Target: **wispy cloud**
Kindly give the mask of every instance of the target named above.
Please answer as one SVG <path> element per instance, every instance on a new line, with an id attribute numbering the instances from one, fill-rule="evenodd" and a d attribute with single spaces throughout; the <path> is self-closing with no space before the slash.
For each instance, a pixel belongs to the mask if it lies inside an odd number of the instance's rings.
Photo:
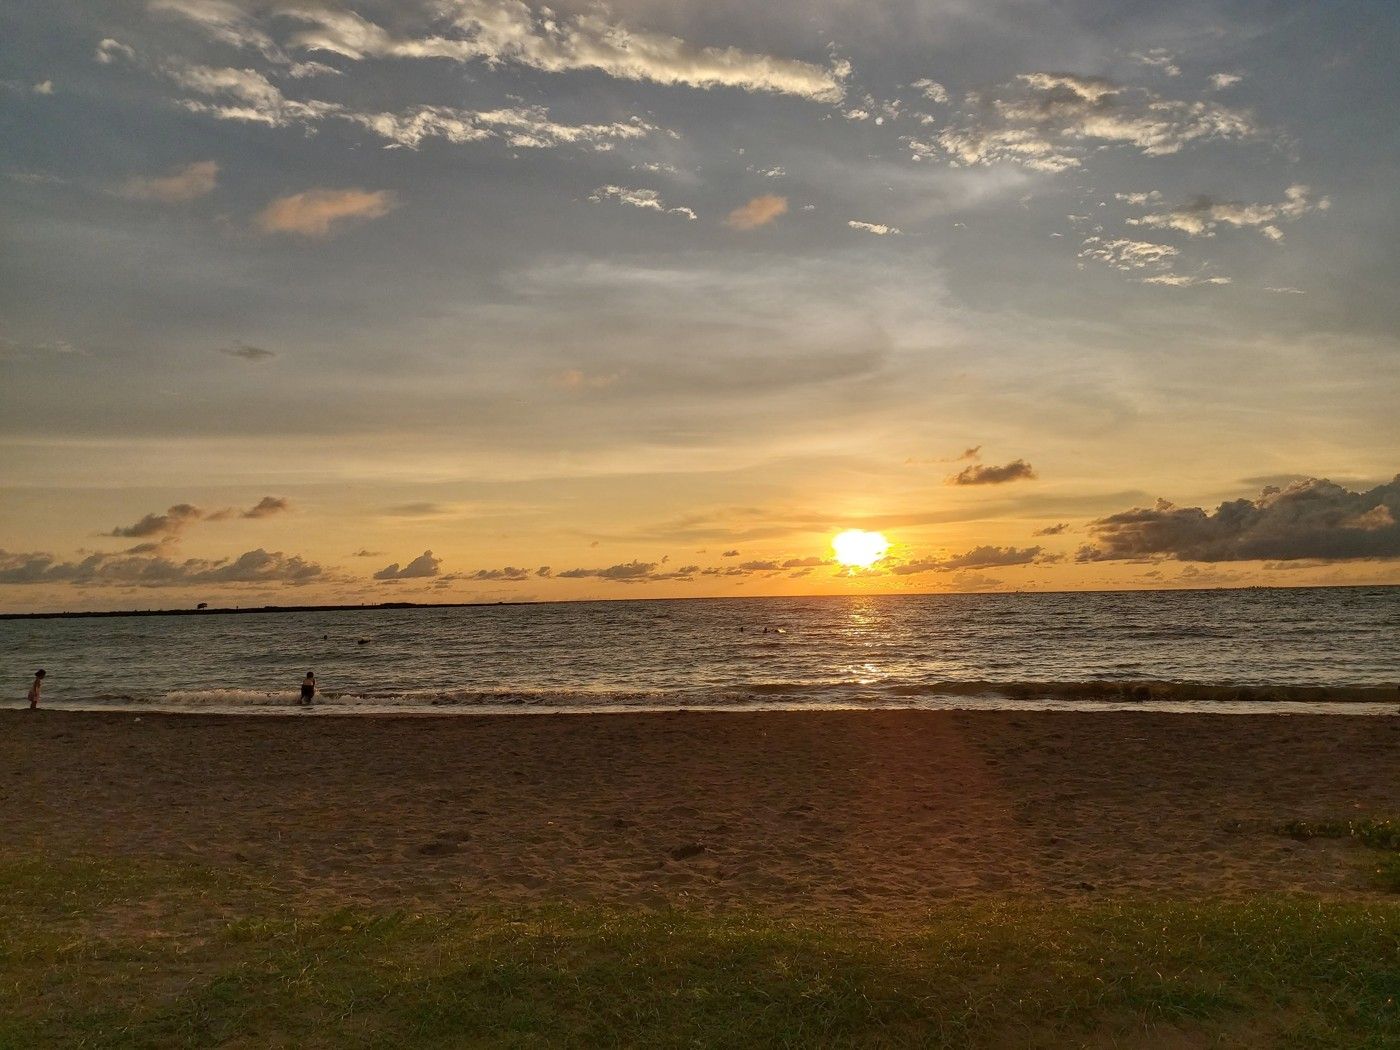
<path id="1" fill-rule="evenodd" d="M 697 215 L 691 208 L 683 206 L 668 206 L 657 191 L 649 189 L 638 189 L 609 184 L 599 187 L 590 195 L 589 200 L 595 203 L 611 200 L 639 209 L 656 211 L 660 213 L 680 215 L 691 221 L 697 220 Z"/>
<path id="2" fill-rule="evenodd" d="M 1011 163 L 1051 174 L 1079 167 L 1087 150 L 1104 145 L 1126 146 L 1150 157 L 1176 153 L 1189 144 L 1213 140 L 1240 140 L 1261 134 L 1250 114 L 1208 101 L 1166 98 L 1146 88 L 1130 87 L 1105 78 L 1053 72 L 1024 73 L 990 91 L 969 95 L 962 115 L 927 141 L 910 136 L 903 140 L 916 157 L 944 156 L 964 165 Z"/>
<path id="3" fill-rule="evenodd" d="M 1284 235 L 1277 223 L 1295 221 L 1309 212 L 1327 210 L 1331 203 L 1328 197 L 1315 197 L 1308 185 L 1296 184 L 1286 189 L 1284 201 L 1274 204 L 1230 202 L 1202 196 L 1170 210 L 1127 219 L 1127 225 L 1182 231 L 1191 236 L 1213 237 L 1221 224 L 1238 228 L 1254 228 L 1271 240 L 1280 241 Z"/>
<path id="4" fill-rule="evenodd" d="M 212 193 L 217 188 L 219 167 L 215 161 L 209 160 L 191 163 L 171 174 L 163 176 L 135 176 L 125 181 L 118 190 L 119 195 L 132 200 L 145 200 L 163 203 L 186 203 Z"/>
<path id="5" fill-rule="evenodd" d="M 748 230 L 770 224 L 789 210 L 788 200 L 785 196 L 769 194 L 754 197 L 744 204 L 733 209 L 726 217 L 725 224 L 733 229 Z"/>
<path id="6" fill-rule="evenodd" d="M 293 48 L 334 53 L 355 61 L 366 58 L 441 59 L 463 62 L 478 60 L 491 64 L 511 63 L 553 73 L 594 69 L 614 78 L 702 88 L 728 88 L 793 95 L 823 102 L 840 101 L 850 67 L 841 61 L 827 65 L 744 51 L 734 47 L 696 46 L 674 36 L 633 28 L 613 19 L 604 6 L 572 17 L 534 11 L 520 0 L 456 0 L 450 7 L 444 34 L 398 37 L 351 11 L 306 7 L 283 8 L 283 16 L 303 24 L 286 41 Z"/>
<path id="7" fill-rule="evenodd" d="M 308 237 L 324 237 L 345 225 L 381 218 L 394 209 L 396 202 L 392 192 L 379 190 L 316 188 L 276 199 L 266 206 L 257 216 L 257 225 L 263 232 L 293 234 Z"/>
<path id="8" fill-rule="evenodd" d="M 858 220 L 848 220 L 846 224 L 849 228 L 879 236 L 898 235 L 902 233 L 899 228 L 881 223 L 874 223 Z"/>
<path id="9" fill-rule="evenodd" d="M 256 363 L 269 360 L 276 356 L 276 352 L 263 348 L 246 344 L 238 343 L 228 347 L 218 348 L 216 352 L 229 356 Z"/>

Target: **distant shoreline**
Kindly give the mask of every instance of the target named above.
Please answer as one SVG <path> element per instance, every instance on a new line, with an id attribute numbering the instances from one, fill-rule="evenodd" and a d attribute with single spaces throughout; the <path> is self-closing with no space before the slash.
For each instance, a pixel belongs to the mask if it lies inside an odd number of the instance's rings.
<path id="1" fill-rule="evenodd" d="M 268 605 L 262 606 L 42 612 L 0 612 L 0 621 L 163 616 L 243 615 L 314 612 L 410 610 L 604 603 L 619 601 L 693 601 L 853 597 L 849 594 L 806 594 L 802 595 L 739 595 L 553 599 L 523 601 L 513 600 L 433 603 L 429 602 L 395 602 L 344 604 Z M 1254 585 L 1239 587 L 1125 588 L 1121 589 L 1069 591 L 1042 590 L 1030 591 L 981 591 L 882 593 L 865 597 L 911 598 L 932 595 L 960 596 L 989 595 L 1117 594 L 1136 593 L 1146 594 L 1260 590 L 1279 591 L 1400 589 L 1400 583 L 1357 583 L 1310 586 L 1279 587 Z"/>

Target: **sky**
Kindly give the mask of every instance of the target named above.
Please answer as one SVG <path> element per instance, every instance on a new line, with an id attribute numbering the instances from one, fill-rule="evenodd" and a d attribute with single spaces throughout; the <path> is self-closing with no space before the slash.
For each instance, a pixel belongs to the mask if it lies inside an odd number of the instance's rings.
<path id="1" fill-rule="evenodd" d="M 539 3 L 499 0 L 317 3 L 306 0 L 13 0 L 0 20 L 0 611 L 219 605 L 1400 583 L 1400 79 L 1400 6 L 1376 3 L 957 0 Z M 889 551 L 868 569 L 834 563 L 831 537 L 847 528 L 882 532 Z"/>

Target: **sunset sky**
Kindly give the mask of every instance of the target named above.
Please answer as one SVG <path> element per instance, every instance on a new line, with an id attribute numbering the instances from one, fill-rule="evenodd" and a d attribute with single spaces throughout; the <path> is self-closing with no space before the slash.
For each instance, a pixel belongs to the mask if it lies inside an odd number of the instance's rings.
<path id="1" fill-rule="evenodd" d="M 532 3 L 486 0 L 325 4 L 297 0 L 14 0 L 0 22 L 0 611 L 214 604 L 510 600 L 868 592 L 1400 582 L 1400 77 L 1400 6 L 1375 3 L 1040 3 L 1022 0 Z M 832 565 L 832 535 L 849 528 L 883 532 L 890 551 L 868 571 Z"/>

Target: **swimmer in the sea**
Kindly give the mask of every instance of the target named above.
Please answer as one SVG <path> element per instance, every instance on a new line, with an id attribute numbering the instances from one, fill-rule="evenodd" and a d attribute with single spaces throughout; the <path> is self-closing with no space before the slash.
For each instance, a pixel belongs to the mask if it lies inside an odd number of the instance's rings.
<path id="1" fill-rule="evenodd" d="M 308 671 L 301 684 L 300 691 L 300 702 L 303 704 L 311 704 L 316 694 L 316 680 L 313 671 Z"/>

